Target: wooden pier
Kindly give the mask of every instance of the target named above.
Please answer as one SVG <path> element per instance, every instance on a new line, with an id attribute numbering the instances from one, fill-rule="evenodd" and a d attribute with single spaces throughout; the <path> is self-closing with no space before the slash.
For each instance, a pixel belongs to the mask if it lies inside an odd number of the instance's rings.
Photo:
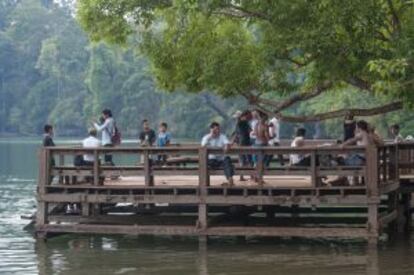
<path id="1" fill-rule="evenodd" d="M 37 201 L 36 234 L 40 239 L 56 233 L 144 234 L 163 235 L 193 235 L 204 239 L 208 236 L 252 236 L 364 238 L 374 245 L 387 228 L 395 233 L 397 220 L 405 219 L 405 226 L 409 228 L 411 217 L 411 194 L 414 190 L 414 143 L 398 144 L 391 144 L 380 147 L 356 147 L 316 146 L 301 148 L 279 147 L 266 147 L 260 148 L 242 147 L 232 148 L 227 153 L 220 149 L 191 146 L 182 146 L 159 148 L 118 147 L 114 148 L 84 149 L 76 147 L 52 147 L 40 149 L 39 158 L 39 172 Z M 273 163 L 267 168 L 260 163 L 254 168 L 240 167 L 235 163 L 235 186 L 229 187 L 221 184 L 225 181 L 222 170 L 208 169 L 208 154 L 228 155 L 234 158 L 241 154 L 285 156 L 293 153 L 310 156 L 310 166 L 298 167 Z M 356 153 L 366 156 L 364 166 L 329 165 L 321 159 Z M 93 153 L 95 161 L 93 166 L 73 166 L 73 156 Z M 360 184 L 326 184 L 327 180 L 338 176 L 358 179 Z M 259 185 L 250 181 L 238 181 L 238 175 L 254 175 L 264 178 L 265 184 Z M 116 166 L 101 165 L 99 160 L 106 154 L 114 154 Z M 79 213 L 68 215 L 64 210 L 68 204 L 77 206 Z M 166 155 L 170 161 L 159 165 L 154 160 L 157 155 Z"/>

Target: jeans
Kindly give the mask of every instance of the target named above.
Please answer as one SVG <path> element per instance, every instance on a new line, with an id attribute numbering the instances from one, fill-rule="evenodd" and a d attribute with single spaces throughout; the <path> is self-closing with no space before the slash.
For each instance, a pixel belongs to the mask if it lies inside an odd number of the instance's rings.
<path id="1" fill-rule="evenodd" d="M 267 157 L 267 161 L 265 163 L 266 167 L 269 167 L 270 166 L 270 162 L 271 162 L 274 156 L 272 155 L 268 155 Z M 279 154 L 278 156 L 279 164 L 282 166 L 284 166 L 284 159 L 282 154 Z M 280 144 L 279 143 L 275 143 L 271 146 L 280 146 Z"/>
<path id="2" fill-rule="evenodd" d="M 219 169 L 223 168 L 226 178 L 229 179 L 233 177 L 234 173 L 234 167 L 232 163 L 231 158 L 228 156 L 227 156 L 223 158 L 225 159 L 209 159 L 208 162 L 208 167 L 211 169 Z"/>
<path id="3" fill-rule="evenodd" d="M 239 155 L 239 162 L 242 167 L 248 167 L 252 165 L 252 156 L 250 155 L 243 154 Z"/>
<path id="4" fill-rule="evenodd" d="M 269 162 L 270 164 L 271 155 L 263 155 L 262 153 L 258 153 L 260 154 L 254 155 L 254 162 L 256 166 L 258 162 L 263 162 L 264 166 L 266 165 L 267 166 Z M 253 147 L 264 147 L 268 146 L 266 144 L 262 145 L 258 144 L 254 144 Z"/>
<path id="5" fill-rule="evenodd" d="M 105 163 L 109 163 L 110 165 L 114 166 L 113 159 L 113 158 L 112 154 L 105 154 L 104 159 Z M 111 144 L 107 144 L 105 145 L 103 146 L 105 147 L 115 147 Z"/>
<path id="6" fill-rule="evenodd" d="M 345 160 L 345 165 L 350 166 L 360 166 L 364 165 L 365 161 L 365 157 L 362 156 L 358 154 L 350 154 Z"/>

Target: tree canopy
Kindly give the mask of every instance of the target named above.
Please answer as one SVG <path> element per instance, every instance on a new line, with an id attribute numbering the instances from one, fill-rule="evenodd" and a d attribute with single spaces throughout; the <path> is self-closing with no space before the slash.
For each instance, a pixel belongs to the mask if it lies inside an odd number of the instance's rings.
<path id="1" fill-rule="evenodd" d="M 94 41 L 102 40 L 125 45 L 133 35 L 139 34 L 136 44 L 149 59 L 152 71 L 160 87 L 170 91 L 183 90 L 194 92 L 213 91 L 222 97 L 243 96 L 252 104 L 267 113 L 278 113 L 286 121 L 315 121 L 338 117 L 348 114 L 367 116 L 411 107 L 414 102 L 414 95 L 411 91 L 414 87 L 414 2 L 407 0 L 322 0 L 318 1 L 302 0 L 259 1 L 253 0 L 214 0 L 208 1 L 174 0 L 79 0 L 78 17 L 83 27 Z M 347 107 L 298 116 L 287 115 L 285 110 L 300 102 L 338 91 L 346 93 L 368 94 L 378 105 L 367 104 L 362 108 Z"/>
<path id="2" fill-rule="evenodd" d="M 152 127 L 156 128 L 159 121 L 167 121 L 176 138 L 198 138 L 204 133 L 209 121 L 227 122 L 228 113 L 240 108 L 241 100 L 237 98 L 221 102 L 218 97 L 205 93 L 190 96 L 181 92 L 171 94 L 163 93 L 157 88 L 151 75 L 148 71 L 148 61 L 143 57 L 138 55 L 128 47 L 122 48 L 101 43 L 91 43 L 73 16 L 74 7 L 71 0 L 28 0 L 22 1 L 6 0 L 0 2 L 0 135 L 33 135 L 41 133 L 44 124 L 49 123 L 54 125 L 58 136 L 80 136 L 85 135 L 92 119 L 96 119 L 104 108 L 111 108 L 125 137 L 136 137 L 140 127 L 140 121 L 145 118 L 150 119 Z"/>

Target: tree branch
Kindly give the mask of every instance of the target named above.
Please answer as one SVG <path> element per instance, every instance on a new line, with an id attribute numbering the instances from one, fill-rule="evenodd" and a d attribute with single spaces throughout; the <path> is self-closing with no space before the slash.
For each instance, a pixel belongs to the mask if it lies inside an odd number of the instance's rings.
<path id="1" fill-rule="evenodd" d="M 234 17 L 241 18 L 253 18 L 260 19 L 268 21 L 272 21 L 270 20 L 272 19 L 265 14 L 260 12 L 248 10 L 240 6 L 234 5 L 235 4 L 230 4 L 227 6 L 223 6 L 221 10 L 214 12 L 217 14 Z"/>
<path id="2" fill-rule="evenodd" d="M 274 112 L 279 112 L 285 109 L 290 107 L 296 103 L 302 101 L 308 100 L 321 94 L 326 91 L 332 87 L 332 83 L 328 81 L 325 81 L 325 82 L 319 85 L 318 85 L 312 90 L 308 92 L 304 92 L 295 94 L 292 96 L 276 104 Z M 260 102 L 262 99 L 257 100 Z"/>
<path id="3" fill-rule="evenodd" d="M 208 106 L 212 109 L 226 121 L 231 119 L 227 113 L 227 110 L 224 110 L 223 107 L 218 104 L 214 100 L 209 94 L 205 93 L 204 92 L 201 96 L 206 104 Z"/>
<path id="4" fill-rule="evenodd" d="M 351 85 L 356 87 L 362 90 L 370 91 L 370 92 L 372 91 L 370 83 L 366 81 L 361 78 L 355 76 L 351 76 L 346 82 Z"/>
<path id="5" fill-rule="evenodd" d="M 349 108 L 342 109 L 335 111 L 329 112 L 312 115 L 294 116 L 286 116 L 280 115 L 280 119 L 283 121 L 288 122 L 300 123 L 320 121 L 334 118 L 343 117 L 347 115 L 360 116 L 371 116 L 390 112 L 402 109 L 403 105 L 402 101 L 397 101 L 381 106 L 368 109 L 354 108 L 355 109 Z"/>
<path id="6" fill-rule="evenodd" d="M 392 2 L 392 0 L 387 0 L 387 3 L 390 9 L 390 10 L 392 17 L 392 23 L 394 30 L 394 32 L 399 33 L 400 33 L 401 29 L 401 25 L 400 20 Z"/>

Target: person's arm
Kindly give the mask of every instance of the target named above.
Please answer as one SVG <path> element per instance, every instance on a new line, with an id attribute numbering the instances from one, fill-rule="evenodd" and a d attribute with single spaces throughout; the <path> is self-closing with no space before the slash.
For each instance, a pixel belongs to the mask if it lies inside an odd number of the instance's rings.
<path id="1" fill-rule="evenodd" d="M 149 141 L 152 146 L 155 142 L 157 137 L 155 132 L 153 129 L 150 133 L 149 139 L 151 140 Z"/>
<path id="2" fill-rule="evenodd" d="M 360 140 L 360 136 L 359 135 L 352 138 L 348 139 L 348 140 L 341 144 L 341 147 L 349 146 L 354 144 L 358 141 Z"/>
<path id="3" fill-rule="evenodd" d="M 94 126 L 97 131 L 100 132 L 107 128 L 110 122 L 109 118 L 108 120 L 107 118 L 104 123 L 101 125 L 100 125 L 96 123 L 94 123 Z"/>
<path id="4" fill-rule="evenodd" d="M 142 132 L 140 132 L 138 136 L 138 139 L 141 144 L 144 140 L 145 138 L 145 136 L 143 132 Z"/>
<path id="5" fill-rule="evenodd" d="M 44 147 L 51 147 L 55 146 L 55 145 L 52 138 L 50 136 L 46 136 L 44 139 L 43 144 Z"/>
<path id="6" fill-rule="evenodd" d="M 201 144 L 201 146 L 206 147 L 208 144 L 211 138 L 211 134 L 207 134 L 209 135 L 205 135 L 202 139 Z"/>
<path id="7" fill-rule="evenodd" d="M 166 145 L 170 145 L 171 144 L 171 140 L 172 138 L 171 134 L 168 132 L 166 135 Z"/>
<path id="8" fill-rule="evenodd" d="M 271 140 L 270 139 L 269 129 L 268 125 L 265 126 L 264 135 L 267 141 Z"/>
<path id="9" fill-rule="evenodd" d="M 383 146 L 385 143 L 383 139 L 378 134 L 374 133 L 373 132 L 372 137 L 373 143 L 377 146 Z"/>
<path id="10" fill-rule="evenodd" d="M 305 140 L 304 139 L 300 139 L 296 141 L 296 146 L 299 147 L 304 147 L 305 145 Z"/>
<path id="11" fill-rule="evenodd" d="M 222 139 L 222 144 L 223 142 L 224 146 L 223 148 L 226 153 L 231 147 L 231 144 L 228 138 L 224 135 L 223 134 L 220 138 Z"/>

